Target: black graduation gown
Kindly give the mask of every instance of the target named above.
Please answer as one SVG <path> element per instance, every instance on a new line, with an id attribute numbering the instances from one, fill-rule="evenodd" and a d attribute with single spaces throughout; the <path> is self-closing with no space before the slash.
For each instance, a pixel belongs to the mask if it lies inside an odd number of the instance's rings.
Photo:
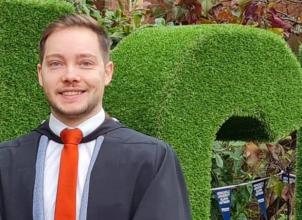
<path id="1" fill-rule="evenodd" d="M 87 220 L 187 220 L 191 219 L 190 211 L 186 188 L 183 176 L 175 154 L 168 145 L 154 138 L 147 136 L 125 127 L 111 119 L 106 119 L 103 124 L 83 141 L 88 141 L 100 135 L 104 135 L 104 141 L 92 170 L 90 181 L 87 214 Z M 46 135 L 51 139 L 60 142 L 59 138 L 48 129 L 48 121 L 29 134 L 11 141 L 0 144 L 0 220 L 32 220 L 33 194 L 35 179 L 35 169 L 38 143 L 42 134 Z"/>

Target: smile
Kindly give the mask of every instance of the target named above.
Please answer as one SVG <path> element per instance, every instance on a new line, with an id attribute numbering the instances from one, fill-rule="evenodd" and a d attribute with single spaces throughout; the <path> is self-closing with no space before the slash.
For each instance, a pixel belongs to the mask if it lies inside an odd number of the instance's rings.
<path id="1" fill-rule="evenodd" d="M 82 99 L 84 94 L 86 93 L 86 90 L 74 89 L 72 90 L 63 90 L 59 92 L 59 93 L 63 99 L 64 102 L 68 103 L 72 103 L 77 102 L 81 99 Z"/>
<path id="2" fill-rule="evenodd" d="M 61 94 L 65 96 L 72 96 L 79 95 L 83 93 L 84 93 L 84 91 L 76 90 L 72 91 L 64 91 L 59 94 Z"/>

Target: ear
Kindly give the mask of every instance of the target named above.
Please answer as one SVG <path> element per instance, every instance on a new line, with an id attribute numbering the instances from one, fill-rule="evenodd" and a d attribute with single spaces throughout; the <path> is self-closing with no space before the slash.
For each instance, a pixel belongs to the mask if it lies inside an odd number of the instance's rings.
<path id="1" fill-rule="evenodd" d="M 110 60 L 105 66 L 105 86 L 109 85 L 112 79 L 113 74 L 114 70 L 114 65 Z"/>
<path id="2" fill-rule="evenodd" d="M 40 86 L 43 87 L 42 72 L 42 65 L 39 63 L 37 66 L 38 79 L 39 83 Z"/>

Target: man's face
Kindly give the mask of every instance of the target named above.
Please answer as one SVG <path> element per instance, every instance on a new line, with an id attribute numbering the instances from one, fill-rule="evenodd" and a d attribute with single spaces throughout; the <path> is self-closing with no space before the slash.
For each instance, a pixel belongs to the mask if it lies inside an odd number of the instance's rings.
<path id="1" fill-rule="evenodd" d="M 102 100 L 105 86 L 109 84 L 111 80 L 114 65 L 110 62 L 104 64 L 103 58 L 97 35 L 89 29 L 80 27 L 73 27 L 56 31 L 49 36 L 46 42 L 43 63 L 38 65 L 38 73 L 39 83 L 43 88 L 45 94 L 50 104 L 52 112 L 58 119 L 65 123 L 79 124 L 97 113 L 102 107 Z"/>

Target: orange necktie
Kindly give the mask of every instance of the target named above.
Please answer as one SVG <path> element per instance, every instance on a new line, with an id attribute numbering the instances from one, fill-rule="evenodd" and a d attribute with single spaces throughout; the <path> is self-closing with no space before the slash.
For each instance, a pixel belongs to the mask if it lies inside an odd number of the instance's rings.
<path id="1" fill-rule="evenodd" d="M 76 191 L 77 185 L 78 163 L 78 145 L 82 139 L 83 135 L 80 129 L 67 129 L 67 128 L 62 131 L 60 135 L 64 145 L 61 155 L 59 176 L 58 183 L 56 202 L 55 213 L 55 220 L 76 220 Z"/>

